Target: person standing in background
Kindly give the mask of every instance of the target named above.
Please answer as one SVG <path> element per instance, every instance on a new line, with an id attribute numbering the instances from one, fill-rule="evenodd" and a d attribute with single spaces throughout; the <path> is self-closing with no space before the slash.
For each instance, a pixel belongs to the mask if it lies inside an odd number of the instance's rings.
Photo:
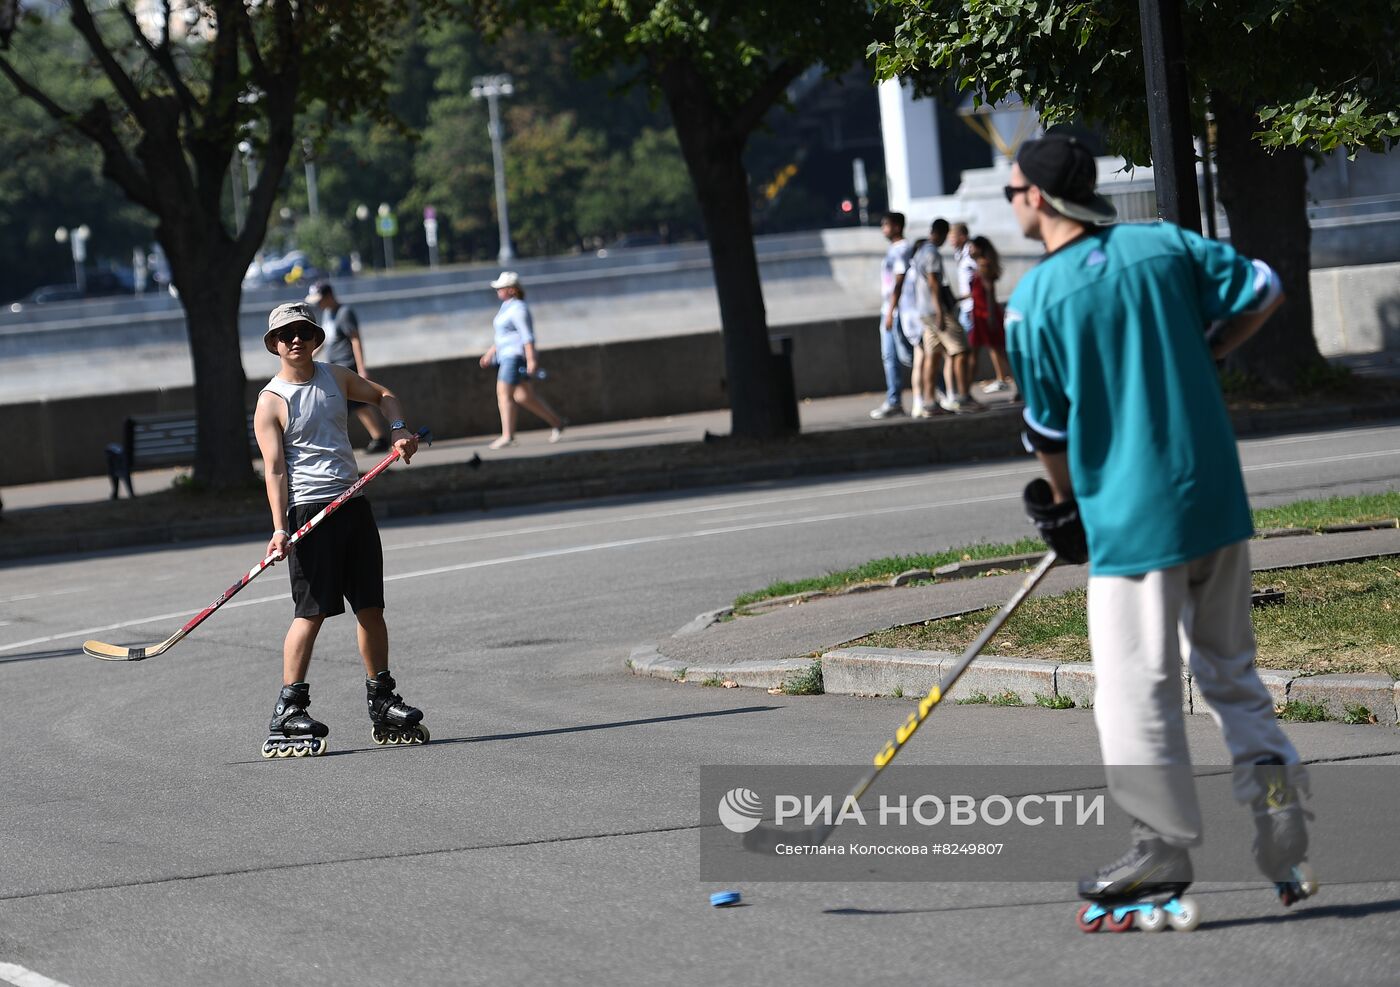
<path id="1" fill-rule="evenodd" d="M 973 278 L 971 294 L 972 299 L 973 327 L 970 340 L 973 351 L 984 346 L 989 351 L 996 378 L 982 389 L 987 393 L 1005 392 L 1014 384 L 1007 358 L 1002 304 L 997 300 L 996 285 L 1002 274 L 1002 270 L 998 252 L 988 238 L 980 236 L 971 242 L 971 254 L 976 263 L 977 275 Z"/>
<path id="2" fill-rule="evenodd" d="M 881 268 L 881 309 L 880 324 L 881 358 L 886 384 L 885 403 L 870 412 L 870 417 L 877 420 L 905 415 L 902 405 L 902 367 L 913 367 L 913 354 L 902 324 L 904 285 L 909 268 L 910 250 L 904 235 L 905 217 L 901 212 L 886 213 L 881 222 L 881 232 L 890 243 Z"/>
<path id="3" fill-rule="evenodd" d="M 344 367 L 363 378 L 368 379 L 367 367 L 356 314 L 352 308 L 339 302 L 329 281 L 320 281 L 311 288 L 306 298 L 307 302 L 319 308 L 321 325 L 325 333 L 325 342 L 315 354 L 326 362 Z M 386 452 L 389 446 L 389 439 L 380 415 L 369 405 L 351 400 L 348 406 L 357 416 L 371 437 L 364 451 L 371 453 Z"/>

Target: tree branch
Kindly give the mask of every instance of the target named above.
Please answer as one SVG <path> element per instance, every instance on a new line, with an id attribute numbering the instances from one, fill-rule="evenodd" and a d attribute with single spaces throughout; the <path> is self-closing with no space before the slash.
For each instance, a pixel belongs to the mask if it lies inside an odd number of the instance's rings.
<path id="1" fill-rule="evenodd" d="M 61 106 L 45 93 L 20 76 L 7 59 L 0 58 L 0 73 L 5 76 L 22 96 L 31 100 L 47 112 L 51 117 L 60 122 L 72 125 L 76 119 L 75 115 Z"/>
<path id="2" fill-rule="evenodd" d="M 778 64 L 733 116 L 730 126 L 733 132 L 742 137 L 746 137 L 756 127 L 789 85 L 801 75 L 807 66 L 789 58 Z"/>
<path id="3" fill-rule="evenodd" d="M 184 111 L 193 121 L 198 109 L 198 103 L 179 74 L 172 55 L 169 43 L 169 26 L 170 8 L 167 4 L 161 45 L 157 46 L 152 44 L 141 29 L 140 24 L 132 10 L 125 4 L 121 4 L 120 9 L 123 17 L 126 21 L 136 42 L 153 62 L 160 68 L 173 87 Z"/>
<path id="4" fill-rule="evenodd" d="M 249 61 L 252 76 L 263 90 L 271 90 L 273 82 L 272 77 L 256 41 L 247 8 L 240 3 L 238 9 L 236 28 L 236 36 L 242 40 L 245 53 Z"/>
<path id="5" fill-rule="evenodd" d="M 107 48 L 94 22 L 85 0 L 71 0 L 71 20 L 91 51 L 119 96 L 129 109 L 145 126 L 148 122 L 144 97 Z"/>
<path id="6" fill-rule="evenodd" d="M 0 58 L 0 74 L 4 75 L 22 96 L 36 104 L 58 123 L 75 130 L 98 145 L 103 154 L 104 170 L 135 202 L 155 212 L 156 205 L 148 184 L 128 155 L 110 123 L 110 110 L 100 101 L 95 101 L 88 111 L 80 115 L 68 110 L 20 75 L 7 60 Z"/>

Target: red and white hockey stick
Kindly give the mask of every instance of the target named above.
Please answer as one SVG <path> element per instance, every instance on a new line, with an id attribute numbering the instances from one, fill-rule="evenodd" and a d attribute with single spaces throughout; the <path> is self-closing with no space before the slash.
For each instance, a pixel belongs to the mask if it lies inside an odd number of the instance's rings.
<path id="1" fill-rule="evenodd" d="M 214 601 L 168 638 L 155 645 L 131 648 L 91 640 L 84 642 L 83 651 L 91 657 L 112 661 L 137 661 L 160 655 L 175 645 L 264 571 L 278 561 L 274 555 L 269 555 L 228 588 Z M 362 476 L 350 487 L 292 534 L 288 543 L 289 549 L 399 458 L 400 454 L 396 448 L 382 461 Z M 426 428 L 421 428 L 417 435 L 430 445 L 432 433 Z"/>

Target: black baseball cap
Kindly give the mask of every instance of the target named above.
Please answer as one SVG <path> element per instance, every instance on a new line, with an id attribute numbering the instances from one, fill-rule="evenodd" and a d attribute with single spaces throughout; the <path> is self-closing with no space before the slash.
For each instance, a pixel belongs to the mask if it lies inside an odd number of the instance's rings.
<path id="1" fill-rule="evenodd" d="M 1117 218 L 1116 208 L 1105 198 L 1095 192 L 1097 168 L 1093 155 L 1078 139 L 1065 135 L 1053 134 L 1042 138 L 1025 142 L 1016 153 L 1016 162 L 1028 181 L 1038 188 L 1053 208 L 1066 217 L 1090 223 L 1111 223 Z"/>

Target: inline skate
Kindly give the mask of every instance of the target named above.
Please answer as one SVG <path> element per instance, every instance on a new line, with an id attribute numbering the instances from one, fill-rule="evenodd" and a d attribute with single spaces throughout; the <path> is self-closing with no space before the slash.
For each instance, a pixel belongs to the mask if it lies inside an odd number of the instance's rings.
<path id="1" fill-rule="evenodd" d="M 372 736 L 375 743 L 381 745 L 406 745 L 427 743 L 431 737 L 428 729 L 421 725 L 422 711 L 406 704 L 394 690 L 397 684 L 387 669 L 366 681 L 368 711 L 372 727 Z"/>
<path id="2" fill-rule="evenodd" d="M 1185 849 L 1170 846 L 1140 823 L 1133 828 L 1134 844 L 1124 856 L 1100 869 L 1095 875 L 1079 882 L 1078 894 L 1088 902 L 1077 913 L 1077 925 L 1083 932 L 1125 932 L 1135 927 L 1144 931 L 1157 932 L 1169 926 L 1183 932 L 1195 929 L 1201 918 L 1196 899 L 1182 895 L 1192 882 L 1193 874 L 1189 854 Z"/>
<path id="3" fill-rule="evenodd" d="M 269 735 L 262 747 L 261 753 L 264 758 L 319 756 L 326 752 L 328 727 L 312 718 L 306 711 L 310 704 L 309 686 L 305 681 L 282 687 L 269 726 Z"/>
<path id="4" fill-rule="evenodd" d="M 1319 885 L 1307 860 L 1308 836 L 1306 821 L 1309 814 L 1303 809 L 1299 789 L 1288 781 L 1288 767 L 1277 762 L 1258 766 L 1256 770 L 1262 792 L 1252 803 L 1256 834 L 1253 850 L 1257 865 L 1267 878 L 1274 882 L 1276 892 L 1283 906 L 1288 907 L 1317 893 Z"/>

